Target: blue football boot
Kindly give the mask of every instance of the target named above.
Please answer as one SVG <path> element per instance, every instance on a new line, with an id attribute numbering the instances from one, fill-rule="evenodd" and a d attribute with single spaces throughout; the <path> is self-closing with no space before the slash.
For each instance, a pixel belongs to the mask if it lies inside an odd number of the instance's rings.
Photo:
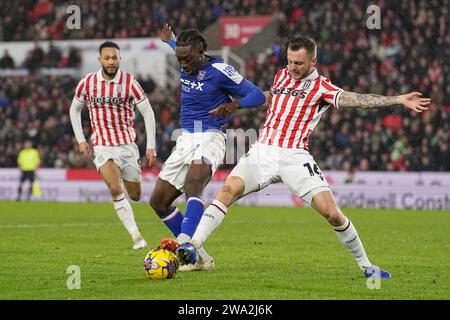
<path id="1" fill-rule="evenodd" d="M 364 275 L 366 278 L 385 279 L 389 279 L 392 277 L 390 273 L 379 268 L 380 267 L 374 266 L 370 266 L 372 267 L 365 268 L 364 271 Z"/>
<path id="2" fill-rule="evenodd" d="M 195 247 L 190 242 L 186 242 L 182 244 L 176 249 L 176 254 L 179 260 L 181 265 L 188 264 L 194 264 L 197 260 L 197 251 Z"/>

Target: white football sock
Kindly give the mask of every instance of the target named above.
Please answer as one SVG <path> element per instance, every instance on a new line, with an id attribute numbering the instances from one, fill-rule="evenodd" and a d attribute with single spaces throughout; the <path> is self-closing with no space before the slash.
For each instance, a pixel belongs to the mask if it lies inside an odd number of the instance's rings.
<path id="1" fill-rule="evenodd" d="M 206 240 L 212 233 L 215 230 L 219 227 L 223 220 L 225 216 L 227 211 L 227 207 L 223 203 L 218 200 L 214 200 L 204 213 L 196 230 L 191 240 L 192 244 L 197 248 L 200 248 Z"/>
<path id="2" fill-rule="evenodd" d="M 367 256 L 362 243 L 357 232 L 355 228 L 349 219 L 345 216 L 345 221 L 343 225 L 339 227 L 333 227 L 339 239 L 349 251 L 351 253 L 361 269 L 364 269 L 371 266 L 371 264 Z"/>
<path id="3" fill-rule="evenodd" d="M 192 239 L 188 235 L 184 233 L 180 233 L 177 237 L 177 241 L 181 244 L 187 242 L 188 242 Z"/>
<path id="4" fill-rule="evenodd" d="M 118 196 L 113 197 L 113 201 L 114 207 L 118 216 L 120 220 L 134 240 L 135 241 L 142 238 L 135 221 L 132 208 L 124 193 L 123 193 Z"/>

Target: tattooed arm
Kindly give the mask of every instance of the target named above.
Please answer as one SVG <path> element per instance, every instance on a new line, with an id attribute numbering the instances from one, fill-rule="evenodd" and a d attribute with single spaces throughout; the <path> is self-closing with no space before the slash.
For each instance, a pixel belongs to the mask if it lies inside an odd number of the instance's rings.
<path id="1" fill-rule="evenodd" d="M 396 105 L 402 105 L 407 108 L 417 112 L 421 112 L 428 109 L 427 105 L 429 105 L 432 99 L 420 97 L 422 94 L 418 92 L 412 92 L 404 95 L 394 96 L 385 96 L 373 94 L 360 94 L 352 92 L 347 92 L 345 91 L 340 94 L 338 102 L 339 108 L 353 107 L 356 108 L 379 108 L 388 107 Z"/>

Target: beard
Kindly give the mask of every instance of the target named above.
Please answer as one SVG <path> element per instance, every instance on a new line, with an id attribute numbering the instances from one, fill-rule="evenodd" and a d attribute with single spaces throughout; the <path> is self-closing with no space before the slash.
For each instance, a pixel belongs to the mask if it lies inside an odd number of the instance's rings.
<path id="1" fill-rule="evenodd" d="M 305 78 L 309 76 L 311 73 L 311 71 L 304 72 L 300 71 L 299 71 L 294 74 L 295 73 L 291 71 L 291 73 L 292 77 L 296 80 L 300 80 Z"/>
<path id="2" fill-rule="evenodd" d="M 119 69 L 119 66 L 115 67 L 115 71 L 113 72 L 109 72 L 107 67 L 103 66 L 102 67 L 103 73 L 109 77 L 114 78 L 117 73 Z"/>

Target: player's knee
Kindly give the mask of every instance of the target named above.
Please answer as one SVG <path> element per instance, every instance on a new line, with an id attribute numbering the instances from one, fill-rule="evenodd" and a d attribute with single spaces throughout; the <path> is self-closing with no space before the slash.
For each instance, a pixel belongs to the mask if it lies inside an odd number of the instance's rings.
<path id="1" fill-rule="evenodd" d="M 229 177 L 221 189 L 222 192 L 230 195 L 234 197 L 242 195 L 243 194 L 245 185 L 241 178 L 237 177 Z"/>
<path id="2" fill-rule="evenodd" d="M 188 186 L 188 189 L 190 185 L 192 187 L 197 186 L 202 186 L 206 184 L 209 179 L 207 178 L 210 178 L 202 175 L 196 175 L 198 176 L 193 176 L 187 177 L 185 183 L 185 187 Z"/>
<path id="3" fill-rule="evenodd" d="M 185 179 L 185 189 L 188 188 L 194 188 L 199 187 L 203 188 L 211 178 L 211 167 L 208 165 L 204 163 L 198 164 L 192 163 L 189 169 Z"/>

